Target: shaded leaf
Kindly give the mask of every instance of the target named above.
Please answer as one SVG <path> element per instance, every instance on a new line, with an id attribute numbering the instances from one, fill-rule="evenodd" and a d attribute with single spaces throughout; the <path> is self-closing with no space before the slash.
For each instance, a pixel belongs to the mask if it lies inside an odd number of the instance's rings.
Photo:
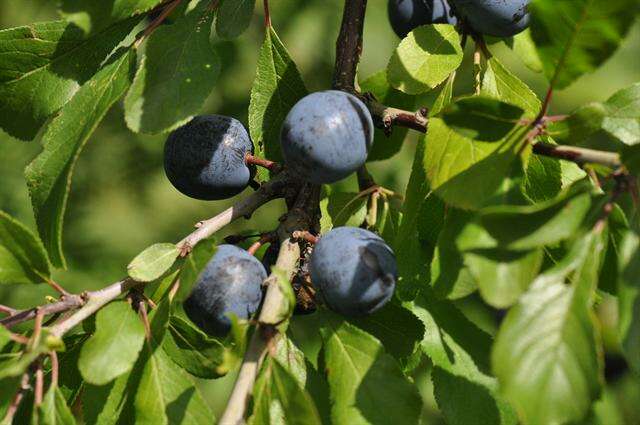
<path id="1" fill-rule="evenodd" d="M 26 140 L 32 139 L 47 118 L 70 100 L 82 84 L 91 79 L 107 56 L 133 28 L 139 19 L 131 19 L 114 25 L 86 39 L 84 33 L 78 26 L 62 21 L 42 22 L 0 31 L 0 100 L 0 127 L 15 137 Z"/>
<path id="2" fill-rule="evenodd" d="M 148 357 L 135 396 L 136 423 L 143 424 L 176 424 L 180 423 L 197 424 L 210 424 L 213 420 L 213 416 L 205 402 L 189 376 L 173 362 L 169 358 L 161 348 L 148 351 Z"/>
<path id="3" fill-rule="evenodd" d="M 422 402 L 416 387 L 404 376 L 394 359 L 385 353 L 380 343 L 375 338 L 344 321 L 331 313 L 323 311 L 323 327 L 321 331 L 324 342 L 324 355 L 332 405 L 331 414 L 332 422 L 339 424 L 364 423 L 389 424 L 409 424 L 418 423 Z"/>
<path id="4" fill-rule="evenodd" d="M 177 316 L 171 316 L 168 327 L 168 331 L 162 341 L 162 348 L 173 361 L 192 375 L 202 378 L 216 378 L 224 375 L 227 371 L 224 367 L 224 346 L 217 340 L 208 336 L 185 320 Z"/>
<path id="5" fill-rule="evenodd" d="M 198 278 L 205 267 L 213 257 L 216 251 L 216 244 L 214 239 L 206 239 L 197 244 L 191 253 L 185 260 L 180 272 L 180 287 L 176 295 L 175 301 L 178 302 L 184 301 L 190 294 Z"/>
<path id="6" fill-rule="evenodd" d="M 124 93 L 130 84 L 135 63 L 135 52 L 122 50 L 113 55 L 106 65 L 86 83 L 47 125 L 40 137 L 44 149 L 27 168 L 25 174 L 39 234 L 54 266 L 66 266 L 62 248 L 62 235 L 63 221 L 74 165 L 83 147 L 108 110 Z"/>
<path id="7" fill-rule="evenodd" d="M 60 14 L 68 21 L 73 23 L 88 33 L 94 33 L 115 22 L 123 20 L 129 17 L 141 14 L 150 10 L 162 2 L 162 0 L 100 0 L 96 1 L 80 0 L 61 0 L 59 8 Z"/>
<path id="8" fill-rule="evenodd" d="M 321 232 L 325 233 L 335 227 L 347 226 L 358 227 L 364 222 L 367 214 L 367 206 L 368 196 L 361 196 L 357 193 L 345 192 L 333 192 L 320 201 L 321 216 L 320 220 L 321 228 Z"/>
<path id="9" fill-rule="evenodd" d="M 76 421 L 60 389 L 56 386 L 50 386 L 43 398 L 42 403 L 38 408 L 38 414 L 39 424 L 46 425 L 71 425 L 76 423 Z"/>
<path id="10" fill-rule="evenodd" d="M 23 283 L 39 283 L 44 281 L 50 276 L 51 266 L 42 242 L 31 230 L 5 212 L 0 210 L 0 284 Z"/>
<path id="11" fill-rule="evenodd" d="M 521 108 L 492 98 L 475 96 L 459 98 L 443 110 L 440 115 L 447 126 L 462 135 L 468 138 L 481 141 L 497 141 L 502 139 L 518 125 L 523 113 Z"/>
<path id="12" fill-rule="evenodd" d="M 578 78 L 586 73 L 592 72 L 613 55 L 635 20 L 639 9 L 638 3 L 634 0 L 617 0 L 605 1 L 583 0 L 571 0 L 559 2 L 554 0 L 538 0 L 530 4 L 531 20 L 531 32 L 544 68 L 544 72 L 553 87 L 560 89 L 565 88 Z"/>
<path id="13" fill-rule="evenodd" d="M 212 12 L 203 3 L 172 24 L 160 27 L 148 38 L 144 56 L 139 66 L 132 85 L 125 99 L 125 119 L 129 128 L 135 132 L 155 134 L 170 131 L 186 123 L 199 112 L 214 86 L 220 71 L 220 61 L 209 40 L 209 27 L 212 20 Z"/>
<path id="14" fill-rule="evenodd" d="M 627 232 L 624 237 L 620 246 L 618 278 L 618 300 L 619 316 L 618 330 L 623 352 L 631 367 L 636 371 L 640 371 L 640 240 L 635 233 Z"/>
<path id="15" fill-rule="evenodd" d="M 509 312 L 503 323 L 496 339 L 492 357 L 493 368 L 505 395 L 514 403 L 526 423 L 562 423 L 581 420 L 588 413 L 590 405 L 599 396 L 601 381 L 601 359 L 600 346 L 591 309 L 603 245 L 600 235 L 589 234 L 577 240 L 566 258 L 552 269 L 540 276 Z M 566 285 L 563 280 L 570 275 L 572 285 Z"/>
<path id="16" fill-rule="evenodd" d="M 252 391 L 255 395 L 253 416 L 248 420 L 251 425 L 280 423 L 305 425 L 322 424 L 319 415 L 312 398 L 288 371 L 274 358 L 268 357 Z"/>
<path id="17" fill-rule="evenodd" d="M 217 10 L 217 15 L 215 27 L 217 35 L 224 39 L 229 39 L 236 38 L 246 30 L 250 23 L 254 9 L 256 0 L 222 0 Z"/>

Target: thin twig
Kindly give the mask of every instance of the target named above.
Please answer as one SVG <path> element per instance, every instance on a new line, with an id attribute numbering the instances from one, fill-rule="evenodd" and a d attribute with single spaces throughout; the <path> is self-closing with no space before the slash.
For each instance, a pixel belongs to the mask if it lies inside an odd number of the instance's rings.
<path id="1" fill-rule="evenodd" d="M 44 390 L 44 373 L 43 369 L 42 360 L 38 359 L 36 362 L 35 380 L 34 393 L 34 404 L 35 408 L 39 407 L 42 403 Z"/>
<path id="2" fill-rule="evenodd" d="M 266 28 L 270 28 L 272 24 L 271 23 L 270 13 L 269 4 L 268 0 L 263 0 L 264 12 L 264 23 Z"/>
<path id="3" fill-rule="evenodd" d="M 49 354 L 51 365 L 51 386 L 55 388 L 58 384 L 59 370 L 59 364 L 58 357 L 56 351 L 50 351 Z"/>
<path id="4" fill-rule="evenodd" d="M 277 235 L 273 232 L 269 232 L 264 234 L 260 236 L 260 239 L 252 244 L 247 250 L 248 254 L 255 255 L 258 250 L 264 245 L 273 241 L 277 239 Z"/>
<path id="5" fill-rule="evenodd" d="M 162 24 L 167 17 L 171 14 L 176 7 L 180 4 L 181 0 L 175 0 L 165 5 L 159 15 L 148 25 L 140 36 L 136 40 L 134 44 L 136 48 L 158 27 Z"/>
<path id="6" fill-rule="evenodd" d="M 284 196 L 286 189 L 292 188 L 290 183 L 285 176 L 279 174 L 275 178 L 264 184 L 258 190 L 216 216 L 210 219 L 198 223 L 197 230 L 192 233 L 177 244 L 182 250 L 184 255 L 190 252 L 195 245 L 202 240 L 207 238 L 220 229 L 235 220 L 241 217 L 248 217 L 258 208 L 269 201 Z"/>
<path id="7" fill-rule="evenodd" d="M 540 142 L 533 144 L 533 152 L 540 155 L 561 159 L 573 162 L 580 165 L 589 163 L 607 166 L 615 169 L 621 167 L 621 163 L 619 154 L 612 152 L 602 151 L 585 148 L 570 146 L 556 145 Z"/>
<path id="8" fill-rule="evenodd" d="M 0 304 L 0 313 L 2 313 L 11 316 L 17 313 L 17 310 L 12 308 L 5 305 Z"/>
<path id="9" fill-rule="evenodd" d="M 29 383 L 31 373 L 27 372 L 22 375 L 20 382 L 20 385 L 6 412 L 5 416 L 2 422 L 4 424 L 11 424 L 16 413 L 25 394 L 30 388 Z"/>
<path id="10" fill-rule="evenodd" d="M 303 240 L 312 244 L 316 244 L 319 240 L 319 238 L 308 231 L 306 230 L 301 230 L 297 231 L 292 232 L 292 239 L 297 240 Z"/>

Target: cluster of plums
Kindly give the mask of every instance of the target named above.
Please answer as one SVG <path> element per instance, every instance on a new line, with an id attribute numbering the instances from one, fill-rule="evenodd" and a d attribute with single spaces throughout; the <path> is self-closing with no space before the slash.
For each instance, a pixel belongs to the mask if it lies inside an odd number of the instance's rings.
<path id="1" fill-rule="evenodd" d="M 392 250 L 379 236 L 367 230 L 353 227 L 338 227 L 324 234 L 316 244 L 311 255 L 309 268 L 313 285 L 328 308 L 345 316 L 360 316 L 373 313 L 389 301 L 393 294 L 397 275 L 396 261 Z M 192 322 L 209 335 L 223 336 L 229 332 L 231 326 L 230 313 L 241 319 L 248 319 L 258 310 L 263 296 L 262 284 L 267 275 L 264 265 L 247 251 L 233 245 L 220 245 L 199 277 L 192 292 L 184 304 L 184 310 Z"/>
<path id="2" fill-rule="evenodd" d="M 389 0 L 388 5 L 389 18 L 393 29 L 399 37 L 403 38 L 415 28 L 422 25 L 440 23 L 455 25 L 462 21 L 475 33 L 500 37 L 509 37 L 519 33 L 528 27 L 530 19 L 527 9 L 530 0 Z"/>
<path id="3" fill-rule="evenodd" d="M 298 101 L 287 115 L 281 130 L 281 146 L 285 163 L 290 172 L 306 181 L 317 184 L 333 183 L 352 174 L 365 163 L 373 137 L 373 122 L 367 107 L 356 97 L 345 92 L 330 90 L 313 93 Z M 249 185 L 255 173 L 255 168 L 248 159 L 253 153 L 253 144 L 244 126 L 234 118 L 216 115 L 194 117 L 190 122 L 171 133 L 165 144 L 164 164 L 167 177 L 180 192 L 193 198 L 205 200 L 225 199 L 239 193 Z"/>
<path id="4" fill-rule="evenodd" d="M 288 172 L 306 181 L 317 184 L 333 183 L 352 174 L 365 163 L 373 137 L 373 122 L 367 107 L 355 96 L 339 91 L 323 91 L 310 94 L 296 103 L 285 118 L 281 132 L 281 149 Z M 195 118 L 169 135 L 165 145 L 165 171 L 172 184 L 185 195 L 198 199 L 209 200 L 228 198 L 244 190 L 253 178 L 255 170 L 250 160 L 253 153 L 253 144 L 244 126 L 234 118 L 217 115 L 208 115 Z M 314 247 L 309 266 L 311 280 L 325 304 L 334 311 L 347 316 L 365 315 L 376 311 L 392 297 L 397 275 L 394 253 L 378 235 L 360 228 L 340 227 L 325 234 Z M 210 335 L 220 336 L 229 332 L 231 312 L 243 320 L 251 317 L 259 308 L 263 294 L 262 284 L 268 274 L 264 265 L 248 252 L 233 245 L 221 245 L 206 266 L 184 304 L 185 313 L 197 326 Z"/>

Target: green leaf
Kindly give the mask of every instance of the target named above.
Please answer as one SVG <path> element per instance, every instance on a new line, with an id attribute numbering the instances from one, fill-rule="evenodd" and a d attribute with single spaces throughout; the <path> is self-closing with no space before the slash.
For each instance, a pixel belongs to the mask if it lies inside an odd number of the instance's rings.
<path id="1" fill-rule="evenodd" d="M 149 352 L 135 396 L 136 424 L 178 424 L 182 423 L 193 424 L 210 424 L 214 422 L 213 415 L 189 376 L 173 362 L 169 358 L 161 348 Z"/>
<path id="2" fill-rule="evenodd" d="M 292 340 L 285 335 L 278 339 L 275 345 L 275 352 L 272 357 L 296 380 L 300 387 L 304 388 L 307 380 L 307 371 L 304 353 L 294 344 Z"/>
<path id="3" fill-rule="evenodd" d="M 488 374 L 491 343 L 491 337 L 466 318 L 451 302 L 438 300 L 428 291 L 423 291 L 412 307 L 414 314 L 422 320 L 426 330 L 421 343 L 422 350 L 434 364 L 432 375 L 436 400 L 448 423 L 459 424 L 467 424 L 482 421 L 489 423 L 516 424 L 517 420 L 512 409 L 499 395 L 497 381 Z"/>
<path id="4" fill-rule="evenodd" d="M 539 73 L 543 71 L 543 65 L 537 52 L 536 47 L 531 36 L 530 28 L 527 29 L 516 35 L 508 39 L 496 38 L 491 41 L 501 41 L 517 55 L 528 68 L 535 72 Z"/>
<path id="5" fill-rule="evenodd" d="M 483 76 L 481 91 L 482 95 L 489 96 L 519 107 L 525 111 L 525 116 L 531 118 L 535 117 L 538 113 L 541 107 L 541 103 L 533 91 L 521 80 L 513 74 L 500 63 L 497 58 L 493 57 L 487 61 L 487 67 Z"/>
<path id="6" fill-rule="evenodd" d="M 145 331 L 141 320 L 128 303 L 122 302 L 112 302 L 97 313 L 95 332 L 82 347 L 78 363 L 78 367 L 84 379 L 88 382 L 95 385 L 103 385 L 111 381 L 115 378 L 131 370 L 143 345 L 145 337 Z"/>
<path id="7" fill-rule="evenodd" d="M 404 365 L 406 361 L 414 352 L 424 334 L 424 327 L 421 321 L 409 310 L 393 303 L 388 303 L 386 306 L 372 314 L 362 317 L 354 318 L 350 318 L 349 322 L 378 339 L 389 353 Z"/>
<path id="8" fill-rule="evenodd" d="M 592 204 L 591 185 L 590 180 L 586 179 L 575 184 L 553 199 L 533 205 L 520 206 L 508 205 L 488 207 L 479 212 L 479 222 L 488 233 L 489 239 L 478 240 L 471 234 L 466 241 L 458 242 L 463 245 L 463 249 L 501 247 L 519 250 L 526 250 L 553 244 L 573 236 L 582 225 Z"/>
<path id="9" fill-rule="evenodd" d="M 62 393 L 58 387 L 52 385 L 47 391 L 43 398 L 42 403 L 38 408 L 38 423 L 44 425 L 72 425 L 76 423 L 75 419 Z"/>
<path id="10" fill-rule="evenodd" d="M 521 108 L 492 98 L 476 96 L 462 97 L 448 106 L 440 113 L 441 117 L 447 126 L 462 135 L 468 138 L 481 141 L 497 141 L 503 139 L 518 125 L 523 113 Z"/>
<path id="11" fill-rule="evenodd" d="M 562 167 L 559 160 L 539 155 L 531 155 L 528 159 L 525 175 L 522 185 L 522 191 L 525 197 L 534 203 L 546 201 L 557 196 L 562 189 Z"/>
<path id="12" fill-rule="evenodd" d="M 438 237 L 436 248 L 431 266 L 431 283 L 435 294 L 442 298 L 457 299 L 465 297 L 472 293 L 478 288 L 473 276 L 465 264 L 461 253 L 456 245 L 456 238 L 472 218 L 471 214 L 465 211 L 451 208 L 447 212 L 447 216 L 442 226 L 442 230 Z"/>
<path id="13" fill-rule="evenodd" d="M 216 378 L 224 375 L 228 371 L 223 367 L 225 351 L 224 346 L 217 340 L 208 336 L 185 320 L 177 316 L 171 316 L 168 327 L 168 331 L 162 341 L 162 348 L 173 361 L 192 375 L 205 379 Z"/>
<path id="14" fill-rule="evenodd" d="M 422 406 L 422 401 L 416 387 L 404 376 L 394 359 L 386 353 L 378 340 L 329 312 L 323 311 L 323 326 L 321 330 L 324 343 L 324 352 L 327 377 L 330 387 L 332 408 L 331 413 L 332 422 L 338 424 L 369 423 L 402 424 L 411 424 L 418 423 Z"/>
<path id="15" fill-rule="evenodd" d="M 623 352 L 632 368 L 636 371 L 640 371 L 640 240 L 636 234 L 629 231 L 625 235 L 620 245 L 619 254 L 618 289 L 618 303 L 619 315 L 618 332 Z"/>
<path id="16" fill-rule="evenodd" d="M 335 227 L 347 226 L 358 227 L 364 222 L 367 214 L 367 206 L 368 196 L 362 196 L 357 193 L 347 192 L 334 192 L 329 195 L 320 201 L 321 216 L 320 220 L 321 228 L 321 232 L 325 233 Z"/>
<path id="17" fill-rule="evenodd" d="M 175 244 L 169 243 L 158 243 L 147 248 L 135 257 L 127 267 L 128 275 L 134 280 L 140 282 L 150 282 L 159 278 L 167 272 L 173 265 L 180 254 L 180 250 Z"/>
<path id="18" fill-rule="evenodd" d="M 464 252 L 463 257 L 479 289 L 482 298 L 489 304 L 497 308 L 505 308 L 514 304 L 522 293 L 526 290 L 537 275 L 541 267 L 543 258 L 543 249 L 537 249 L 526 251 L 517 251 L 501 249 L 479 249 Z"/>
<path id="19" fill-rule="evenodd" d="M 253 141 L 256 155 L 265 158 L 275 161 L 281 161 L 282 157 L 280 150 L 280 128 L 286 116 L 295 103 L 308 93 L 297 68 L 286 49 L 272 27 L 268 27 L 265 34 L 265 38 L 261 48 L 258 60 L 255 79 L 251 91 L 251 96 L 248 114 L 248 119 L 250 134 Z M 258 174 L 264 180 L 268 172 L 259 169 Z"/>
<path id="20" fill-rule="evenodd" d="M 44 22 L 0 31 L 0 100 L 0 127 L 15 137 L 26 140 L 32 139 L 49 116 L 55 112 L 72 98 L 80 86 L 91 78 L 100 67 L 105 58 L 131 30 L 137 22 L 137 18 L 116 24 L 90 38 L 85 38 L 83 31 L 74 25 L 63 21 Z"/>
<path id="21" fill-rule="evenodd" d="M 510 174 L 515 162 L 519 156 L 519 147 L 525 128 L 520 129 L 501 142 L 481 142 L 466 138 L 449 128 L 440 118 L 430 118 L 429 129 L 426 138 L 426 148 L 424 166 L 431 186 L 438 196 L 448 203 L 455 207 L 465 209 L 477 209 L 489 203 L 503 185 L 505 176 Z M 475 190 L 468 190 L 471 186 Z"/>
<path id="22" fill-rule="evenodd" d="M 124 93 L 131 83 L 135 59 L 135 52 L 122 50 L 113 56 L 103 68 L 81 87 L 75 95 L 58 113 L 49 123 L 40 136 L 44 149 L 27 168 L 25 174 L 39 232 L 52 263 L 57 266 L 64 267 L 65 261 L 62 249 L 62 233 L 63 221 L 74 165 L 83 147 L 108 110 Z"/>
<path id="23" fill-rule="evenodd" d="M 414 110 L 416 101 L 415 96 L 408 95 L 391 87 L 387 79 L 387 74 L 385 69 L 372 75 L 359 83 L 361 92 L 373 94 L 380 103 L 386 105 L 392 105 L 397 108 L 408 110 Z M 407 128 L 396 126 L 392 130 L 390 135 L 386 135 L 384 129 L 376 128 L 374 132 L 374 139 L 373 144 L 368 153 L 367 157 L 367 161 L 375 161 L 387 159 L 399 152 L 406 137 L 408 132 Z"/>
<path id="24" fill-rule="evenodd" d="M 387 70 L 389 83 L 395 88 L 407 94 L 419 94 L 432 89 L 442 82 L 455 70 L 460 66 L 463 55 L 460 36 L 453 26 L 442 24 L 435 24 L 422 26 L 415 29 L 404 38 L 390 59 Z"/>
<path id="25" fill-rule="evenodd" d="M 8 329 L 3 326 L 0 326 L 0 353 L 4 347 L 12 341 L 11 337 L 11 333 Z"/>
<path id="26" fill-rule="evenodd" d="M 509 312 L 502 325 L 495 342 L 492 358 L 493 369 L 507 398 L 511 400 L 520 412 L 525 423 L 563 423 L 580 420 L 587 414 L 592 402 L 599 396 L 601 381 L 601 349 L 591 308 L 597 280 L 600 258 L 604 245 L 599 235 L 587 234 L 587 236 L 576 241 L 572 250 L 563 262 L 539 277 Z M 572 273 L 572 285 L 566 285 L 563 280 Z"/>
<path id="27" fill-rule="evenodd" d="M 0 209 L 0 284 L 23 283 L 40 283 L 49 278 L 51 271 L 51 266 L 42 242 L 31 230 Z"/>
<path id="28" fill-rule="evenodd" d="M 180 287 L 176 295 L 175 302 L 183 302 L 190 294 L 195 283 L 203 270 L 216 253 L 216 244 L 214 239 L 207 239 L 198 243 L 194 248 L 189 256 L 185 260 L 180 272 Z"/>
<path id="29" fill-rule="evenodd" d="M 636 83 L 631 86 L 618 91 L 605 102 L 607 113 L 602 124 L 602 128 L 608 133 L 615 137 L 622 142 L 628 145 L 638 144 L 640 140 L 640 83 Z"/>
<path id="30" fill-rule="evenodd" d="M 321 424 L 321 420 L 312 398 L 307 392 L 285 368 L 274 358 L 268 357 L 253 389 L 254 398 L 254 412 L 248 423 L 252 425 L 281 423 L 294 425 Z"/>
<path id="31" fill-rule="evenodd" d="M 143 358 L 140 358 L 131 372 L 120 376 L 110 383 L 103 386 L 96 386 L 88 384 L 83 384 L 82 397 L 82 402 L 83 416 L 85 423 L 99 425 L 111 425 L 115 423 L 126 422 L 125 418 L 129 420 L 133 418 L 134 412 L 132 407 L 137 388 L 140 378 Z"/>
<path id="32" fill-rule="evenodd" d="M 162 0 L 119 0 L 115 1 L 89 0 L 62 0 L 59 9 L 60 13 L 65 19 L 81 28 L 87 33 L 94 33 L 115 22 L 123 20 L 129 17 L 141 14 L 150 10 L 162 2 Z"/>
<path id="33" fill-rule="evenodd" d="M 592 72 L 613 55 L 634 22 L 640 7 L 636 0 L 615 0 L 607 1 L 585 0 L 571 0 L 559 2 L 554 0 L 535 0 L 529 7 L 532 15 L 531 22 L 531 32 L 544 68 L 544 72 L 553 87 L 561 90 L 586 73 Z"/>
<path id="34" fill-rule="evenodd" d="M 212 20 L 212 13 L 204 4 L 192 10 L 172 24 L 158 28 L 148 39 L 145 52 L 130 89 L 125 98 L 125 119 L 129 128 L 134 132 L 154 134 L 170 131 L 190 121 L 200 110 L 215 85 L 220 69 L 219 59 L 209 40 L 209 26 Z"/>
<path id="35" fill-rule="evenodd" d="M 635 175 L 640 175 L 640 145 L 635 145 L 631 146 L 626 146 L 622 148 L 621 153 L 621 158 L 622 162 L 629 172 Z"/>
<path id="36" fill-rule="evenodd" d="M 218 8 L 216 22 L 215 26 L 217 35 L 223 39 L 232 39 L 237 37 L 247 29 L 251 21 L 255 5 L 256 0 L 222 0 Z"/>

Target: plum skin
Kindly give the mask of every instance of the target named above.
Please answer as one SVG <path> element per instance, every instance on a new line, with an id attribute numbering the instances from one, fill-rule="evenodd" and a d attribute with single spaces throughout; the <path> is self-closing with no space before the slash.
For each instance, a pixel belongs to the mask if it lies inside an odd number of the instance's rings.
<path id="1" fill-rule="evenodd" d="M 457 25 L 457 18 L 452 14 L 450 6 L 446 0 L 389 0 L 387 9 L 390 22 L 394 31 L 400 38 L 404 38 L 410 32 L 417 27 L 422 25 L 439 23 Z"/>
<path id="2" fill-rule="evenodd" d="M 253 144 L 244 126 L 234 118 L 218 115 L 196 116 L 188 123 L 172 132 L 167 138 L 164 151 L 164 167 L 167 177 L 177 190 L 190 197 L 202 200 L 211 200 L 226 199 L 239 193 L 245 189 L 255 173 L 255 167 L 245 164 L 245 155 L 253 153 Z"/>
<path id="3" fill-rule="evenodd" d="M 383 239 L 371 232 L 360 228 L 350 227 L 338 227 L 323 235 L 314 247 L 310 262 L 311 281 L 323 300 L 330 309 L 345 316 L 362 316 L 375 312 L 387 303 L 393 295 L 397 278 L 397 263 L 393 252 Z"/>
<path id="4" fill-rule="evenodd" d="M 184 309 L 187 317 L 203 331 L 212 336 L 224 336 L 230 331 L 231 323 L 228 313 L 234 313 L 239 319 L 249 319 L 258 309 L 262 299 L 262 283 L 267 277 L 266 270 L 260 261 L 246 251 L 233 245 L 224 244 L 217 247 L 216 252 L 199 277 L 191 293 L 184 303 Z"/>
<path id="5" fill-rule="evenodd" d="M 309 94 L 296 103 L 285 118 L 281 131 L 281 146 L 285 164 L 294 174 L 309 182 L 317 184 L 326 184 L 338 181 L 350 175 L 365 163 L 369 149 L 373 141 L 373 122 L 367 107 L 357 97 L 341 91 L 329 90 Z"/>
<path id="6" fill-rule="evenodd" d="M 523 31 L 530 25 L 530 16 L 527 9 L 531 0 L 449 0 L 454 11 L 458 18 L 464 19 L 474 32 L 499 37 L 510 37 Z"/>

